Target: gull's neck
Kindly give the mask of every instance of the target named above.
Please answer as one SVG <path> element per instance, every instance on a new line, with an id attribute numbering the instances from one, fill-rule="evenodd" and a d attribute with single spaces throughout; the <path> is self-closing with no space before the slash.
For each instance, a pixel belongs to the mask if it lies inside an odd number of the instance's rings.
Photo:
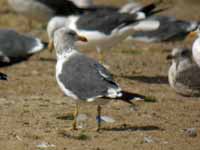
<path id="1" fill-rule="evenodd" d="M 66 48 L 56 52 L 57 57 L 58 61 L 60 59 L 66 59 L 67 57 L 67 59 L 73 55 L 73 54 L 78 53 L 76 49 L 73 47 L 69 47 L 71 48 Z"/>

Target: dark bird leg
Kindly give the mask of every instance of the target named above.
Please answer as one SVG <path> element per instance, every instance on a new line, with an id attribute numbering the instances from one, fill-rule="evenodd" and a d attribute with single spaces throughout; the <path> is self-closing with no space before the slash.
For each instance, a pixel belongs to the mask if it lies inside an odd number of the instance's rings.
<path id="1" fill-rule="evenodd" d="M 97 108 L 97 129 L 95 130 L 100 131 L 101 127 L 101 109 L 102 109 L 100 105 L 98 105 Z"/>

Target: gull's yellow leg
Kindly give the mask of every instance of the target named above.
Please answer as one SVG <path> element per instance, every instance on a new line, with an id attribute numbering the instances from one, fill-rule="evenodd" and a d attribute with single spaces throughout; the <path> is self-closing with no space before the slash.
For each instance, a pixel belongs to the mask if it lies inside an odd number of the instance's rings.
<path id="1" fill-rule="evenodd" d="M 74 114 L 74 118 L 73 122 L 72 127 L 73 130 L 77 130 L 78 129 L 77 126 L 77 119 L 79 112 L 79 108 L 78 104 L 76 104 Z"/>
<path id="2" fill-rule="evenodd" d="M 103 64 L 104 62 L 104 55 L 100 48 L 98 47 L 96 48 L 97 50 L 99 63 Z"/>
<path id="3" fill-rule="evenodd" d="M 101 109 L 102 109 L 100 105 L 98 105 L 97 108 L 97 131 L 100 131 L 101 127 Z"/>
<path id="4" fill-rule="evenodd" d="M 98 52 L 98 59 L 100 64 L 103 64 L 104 62 L 104 56 L 102 52 Z"/>
<path id="5" fill-rule="evenodd" d="M 52 52 L 54 48 L 53 40 L 49 40 L 48 46 L 48 50 L 52 53 Z"/>

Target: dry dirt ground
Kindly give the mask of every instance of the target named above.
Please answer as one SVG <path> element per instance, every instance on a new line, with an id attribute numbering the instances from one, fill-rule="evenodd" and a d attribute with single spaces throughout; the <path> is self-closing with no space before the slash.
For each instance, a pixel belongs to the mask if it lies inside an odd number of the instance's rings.
<path id="1" fill-rule="evenodd" d="M 145 44 L 133 42 L 125 42 L 107 52 L 107 64 L 109 64 L 111 70 L 115 75 L 117 80 L 123 89 L 130 92 L 152 97 L 157 102 L 135 102 L 139 109 L 136 111 L 131 109 L 129 105 L 121 102 L 112 102 L 103 107 L 103 114 L 114 118 L 117 122 L 110 124 L 104 123 L 102 132 L 98 133 L 94 131 L 96 110 L 95 106 L 82 106 L 80 112 L 89 115 L 87 123 L 87 128 L 76 131 L 65 131 L 72 123 L 70 116 L 74 108 L 74 104 L 69 102 L 70 98 L 64 96 L 60 90 L 55 80 L 55 54 L 51 54 L 46 50 L 34 56 L 27 61 L 8 67 L 0 68 L 1 72 L 7 73 L 9 77 L 8 81 L 1 82 L 0 87 L 0 150 L 34 150 L 41 149 L 36 146 L 42 143 L 54 144 L 54 147 L 49 147 L 44 149 L 51 150 L 83 150 L 128 150 L 132 149 L 143 150 L 159 150 L 163 149 L 172 150 L 200 150 L 200 103 L 199 98 L 190 98 L 181 96 L 175 93 L 168 85 L 167 74 L 170 63 L 165 59 L 171 47 L 181 45 L 191 46 L 192 39 L 187 39 L 184 43 L 154 44 Z M 21 32 L 26 32 L 26 26 L 27 22 L 26 18 L 15 14 L 9 10 L 6 1 L 0 0 L 1 11 L 0 9 L 0 27 L 13 28 Z M 198 20 L 200 16 L 191 12 L 197 10 L 196 5 L 187 4 L 188 8 L 181 2 L 178 3 L 169 1 L 165 4 L 173 7 L 163 14 L 175 15 L 180 18 L 194 19 Z M 36 35 L 45 40 L 47 39 L 45 30 L 41 31 L 41 26 L 36 23 L 31 34 Z M 197 137 L 189 137 L 183 130 L 189 128 L 197 128 Z M 120 5 L 127 1 L 114 0 L 110 1 L 100 0 L 97 3 Z M 96 52 L 93 50 L 84 52 L 92 57 L 96 58 Z"/>

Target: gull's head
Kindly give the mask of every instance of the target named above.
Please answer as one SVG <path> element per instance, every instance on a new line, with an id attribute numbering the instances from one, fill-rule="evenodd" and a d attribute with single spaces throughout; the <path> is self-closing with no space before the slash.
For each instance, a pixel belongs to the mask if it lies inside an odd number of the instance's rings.
<path id="1" fill-rule="evenodd" d="M 48 47 L 49 51 L 51 51 L 52 53 L 53 47 L 53 38 L 55 31 L 65 26 L 67 19 L 66 17 L 54 17 L 48 22 L 47 29 L 48 36 L 49 42 Z"/>
<path id="2" fill-rule="evenodd" d="M 78 35 L 75 31 L 65 27 L 61 28 L 55 31 L 54 36 L 54 44 L 55 48 L 57 51 L 70 49 L 75 47 L 74 44 L 78 41 L 87 42 L 87 38 L 83 37 L 85 36 Z"/>
<path id="3" fill-rule="evenodd" d="M 193 29 L 194 30 L 190 32 L 188 36 L 191 37 L 200 37 L 200 22 L 199 24 L 195 26 L 197 27 Z"/>
<path id="4" fill-rule="evenodd" d="M 58 30 L 60 28 L 64 27 L 67 20 L 67 18 L 65 17 L 54 17 L 48 22 L 47 29 L 48 37 L 49 39 L 53 39 L 53 36 L 56 30 Z"/>
<path id="5" fill-rule="evenodd" d="M 172 62 L 179 63 L 180 61 L 189 60 L 191 61 L 192 59 L 192 51 L 190 49 L 184 48 L 174 48 L 171 53 L 171 54 L 167 56 L 168 61 L 169 60 L 172 60 Z"/>

